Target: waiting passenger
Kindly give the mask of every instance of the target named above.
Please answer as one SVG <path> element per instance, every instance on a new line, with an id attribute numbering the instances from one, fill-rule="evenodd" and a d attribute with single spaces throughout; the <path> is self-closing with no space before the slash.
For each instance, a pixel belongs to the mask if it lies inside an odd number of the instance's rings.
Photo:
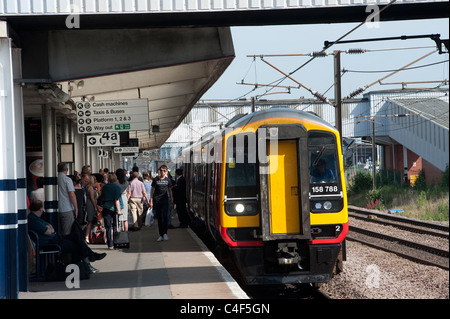
<path id="1" fill-rule="evenodd" d="M 73 183 L 76 198 L 77 202 L 78 214 L 76 218 L 76 221 L 80 224 L 78 225 L 84 226 L 86 223 L 86 213 L 85 209 L 86 201 L 86 192 L 84 188 L 82 187 L 81 182 L 81 178 L 79 174 L 75 174 L 71 176 Z"/>
<path id="2" fill-rule="evenodd" d="M 168 240 L 167 230 L 168 230 L 168 218 L 167 210 L 168 212 L 169 197 L 170 199 L 170 210 L 174 209 L 173 208 L 173 197 L 171 188 L 172 186 L 171 180 L 166 176 L 168 170 L 167 166 L 163 165 L 158 170 L 159 175 L 153 179 L 152 186 L 150 202 L 150 207 L 153 208 L 154 214 L 158 221 L 158 228 L 160 236 L 157 241 Z"/>
<path id="3" fill-rule="evenodd" d="M 57 179 L 58 189 L 58 218 L 59 228 L 61 235 L 67 235 L 71 233 L 72 225 L 78 215 L 78 209 L 74 186 L 72 180 L 67 176 L 68 172 L 68 167 L 67 163 L 62 162 L 57 165 L 58 175 Z"/>
<path id="4" fill-rule="evenodd" d="M 150 172 L 146 171 L 145 170 L 142 174 L 144 186 L 147 194 L 148 199 L 149 199 L 151 195 L 152 179 Z M 144 203 L 144 212 L 149 208 L 149 204 L 151 204 L 146 200 Z"/>
<path id="5" fill-rule="evenodd" d="M 189 224 L 189 217 L 186 208 L 187 199 L 186 198 L 186 181 L 183 175 L 183 170 L 179 168 L 175 170 L 175 185 L 172 190 L 174 198 L 174 201 L 176 205 L 176 209 L 180 224 L 179 228 L 187 228 Z"/>
<path id="6" fill-rule="evenodd" d="M 133 179 L 129 184 L 127 188 L 127 194 L 128 202 L 131 213 L 133 217 L 133 223 L 134 223 L 133 227 L 138 230 L 142 227 L 143 203 L 144 199 L 149 200 L 145 188 L 144 183 L 138 179 L 140 173 L 136 172 L 133 172 Z"/>
<path id="7" fill-rule="evenodd" d="M 57 244 L 61 247 L 62 253 L 71 253 L 71 262 L 76 263 L 83 260 L 89 264 L 92 273 L 98 272 L 98 270 L 92 267 L 89 262 L 92 262 L 103 259 L 106 255 L 106 253 L 95 253 L 89 248 L 84 240 L 84 235 L 78 224 L 74 223 L 70 233 L 64 236 L 57 235 L 52 225 L 41 218 L 43 211 L 43 206 L 42 202 L 38 200 L 33 200 L 30 205 L 30 213 L 28 216 L 28 229 L 37 233 L 39 237 L 39 244 L 44 246 L 51 244 Z"/>
<path id="8" fill-rule="evenodd" d="M 126 177 L 125 172 L 122 168 L 120 168 L 116 170 L 117 181 L 117 185 L 119 185 L 121 192 L 121 213 L 122 213 L 119 217 L 119 221 L 123 221 L 124 229 L 124 231 L 128 231 L 128 209 L 127 190 L 129 183 Z"/>
<path id="9" fill-rule="evenodd" d="M 81 173 L 81 183 L 86 195 L 86 200 L 85 207 L 87 227 L 86 226 L 85 239 L 88 244 L 89 242 L 89 238 L 93 225 L 94 218 L 96 217 L 99 210 L 97 203 L 98 194 L 93 186 L 94 181 L 94 177 L 86 173 Z"/>
<path id="10" fill-rule="evenodd" d="M 43 203 L 45 202 L 45 198 L 44 185 L 44 178 L 42 177 L 38 177 L 36 181 L 36 183 L 37 189 L 32 191 L 30 195 L 30 200 L 39 200 L 43 202 Z"/>
<path id="11" fill-rule="evenodd" d="M 115 226 L 116 222 L 116 214 L 120 216 L 122 214 L 121 212 L 119 199 L 121 196 L 120 186 L 116 184 L 117 180 L 117 177 L 115 173 L 109 175 L 108 183 L 103 186 L 102 191 L 102 197 L 103 209 L 102 213 L 106 231 L 107 243 L 108 249 L 114 249 L 113 234 L 113 230 Z"/>

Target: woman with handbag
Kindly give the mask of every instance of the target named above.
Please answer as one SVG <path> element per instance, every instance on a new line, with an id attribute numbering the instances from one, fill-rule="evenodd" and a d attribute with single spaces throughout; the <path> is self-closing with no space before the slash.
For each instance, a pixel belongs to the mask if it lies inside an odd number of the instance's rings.
<path id="1" fill-rule="evenodd" d="M 93 221 L 99 208 L 97 206 L 97 200 L 98 194 L 93 186 L 94 182 L 94 177 L 86 173 L 81 173 L 81 185 L 85 190 L 87 199 L 85 205 L 86 217 L 87 225 L 86 229 L 85 238 L 86 242 L 89 243 L 89 239 L 93 225 Z"/>
<path id="2" fill-rule="evenodd" d="M 128 207 L 127 192 L 127 188 L 129 184 L 129 183 L 126 177 L 125 172 L 122 168 L 120 168 L 115 171 L 117 178 L 117 185 L 120 187 L 122 203 L 121 207 L 121 211 L 122 215 L 119 217 L 119 221 L 123 221 L 124 231 L 128 231 Z"/>

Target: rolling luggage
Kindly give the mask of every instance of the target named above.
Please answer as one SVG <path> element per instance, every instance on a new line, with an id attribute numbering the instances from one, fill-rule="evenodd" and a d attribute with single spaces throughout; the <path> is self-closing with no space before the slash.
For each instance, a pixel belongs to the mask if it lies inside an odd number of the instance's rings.
<path id="1" fill-rule="evenodd" d="M 119 219 L 117 215 L 116 216 L 116 222 L 117 230 L 114 231 L 113 236 L 114 249 L 125 248 L 129 248 L 130 246 L 129 240 L 128 233 L 127 231 L 124 231 L 123 221 L 119 223 Z"/>

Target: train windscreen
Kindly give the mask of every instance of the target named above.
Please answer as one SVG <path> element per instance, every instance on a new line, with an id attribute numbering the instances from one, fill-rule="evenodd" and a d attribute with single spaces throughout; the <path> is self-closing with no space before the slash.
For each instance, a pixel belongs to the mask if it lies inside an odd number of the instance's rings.
<path id="1" fill-rule="evenodd" d="M 253 157 L 252 152 L 249 152 L 249 140 L 246 134 L 243 139 L 243 143 L 240 143 L 236 136 L 229 137 L 227 145 L 226 181 L 225 195 L 230 198 L 256 197 L 257 193 L 257 166 Z"/>
<path id="2" fill-rule="evenodd" d="M 320 183 L 337 183 L 338 175 L 338 164 L 336 152 L 336 143 L 334 135 L 318 132 L 313 132 L 309 134 L 308 143 L 309 147 L 310 181 L 311 184 Z"/>

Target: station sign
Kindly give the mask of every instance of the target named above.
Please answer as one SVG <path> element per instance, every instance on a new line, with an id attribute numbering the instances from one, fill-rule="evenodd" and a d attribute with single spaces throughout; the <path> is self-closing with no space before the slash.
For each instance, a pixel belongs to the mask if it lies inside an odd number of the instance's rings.
<path id="1" fill-rule="evenodd" d="M 129 100 L 114 100 L 106 101 L 84 102 L 77 102 L 76 106 L 78 133 L 83 134 L 111 132 L 149 130 L 148 105 L 148 99 L 131 99 Z"/>
<path id="2" fill-rule="evenodd" d="M 139 151 L 139 147 L 115 147 L 114 149 L 114 153 L 138 153 Z"/>
<path id="3" fill-rule="evenodd" d="M 87 146 L 90 147 L 114 146 L 120 146 L 120 136 L 118 132 L 106 132 L 102 134 L 92 135 L 91 135 L 87 137 Z"/>

